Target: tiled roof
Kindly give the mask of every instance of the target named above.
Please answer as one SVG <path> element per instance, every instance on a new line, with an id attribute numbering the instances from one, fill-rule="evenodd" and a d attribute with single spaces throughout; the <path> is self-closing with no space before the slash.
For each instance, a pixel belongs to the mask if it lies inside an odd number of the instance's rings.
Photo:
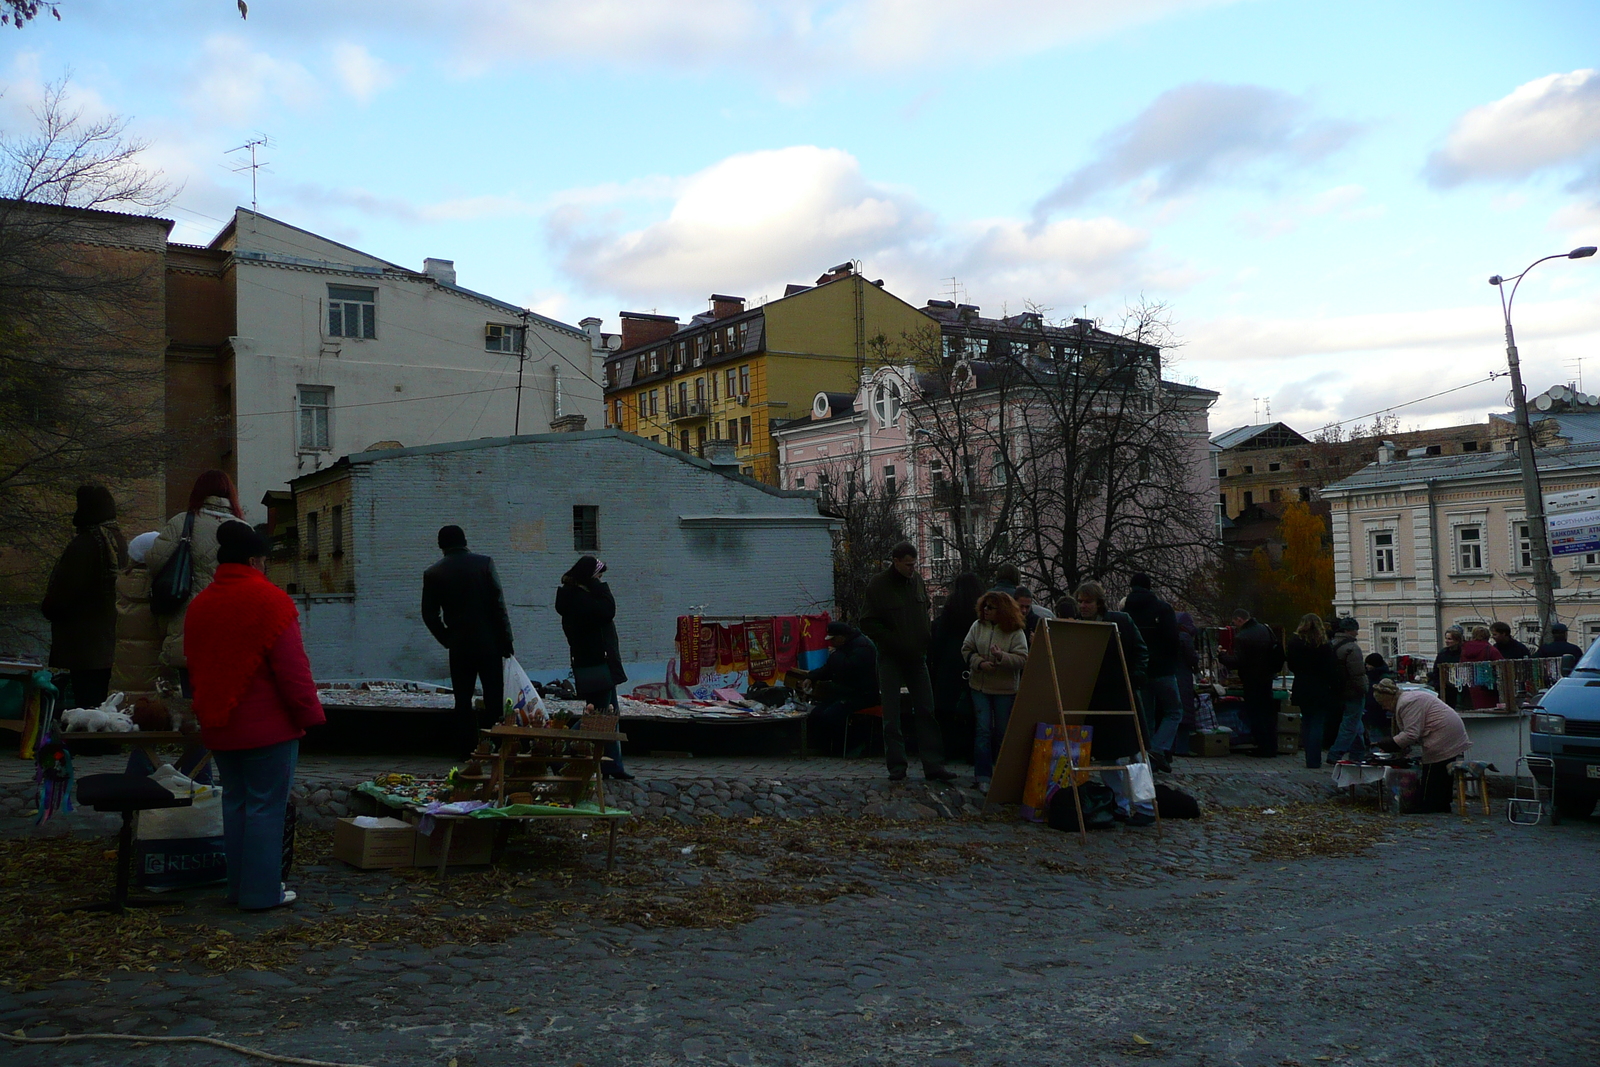
<path id="1" fill-rule="evenodd" d="M 1446 481 L 1516 473 L 1519 469 L 1518 454 L 1512 451 L 1480 452 L 1396 460 L 1389 463 L 1372 463 L 1352 475 L 1321 490 L 1322 495 L 1430 481 Z M 1600 468 L 1600 443 L 1587 443 L 1535 451 L 1540 473 L 1551 474 L 1563 471 Z"/>

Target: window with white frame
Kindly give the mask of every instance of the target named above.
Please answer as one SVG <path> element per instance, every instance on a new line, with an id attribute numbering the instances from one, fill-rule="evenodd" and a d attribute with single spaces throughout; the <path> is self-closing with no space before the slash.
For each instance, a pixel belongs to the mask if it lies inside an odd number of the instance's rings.
<path id="1" fill-rule="evenodd" d="M 892 496 L 897 493 L 897 475 L 896 466 L 892 464 L 886 464 L 883 468 L 883 481 L 885 493 Z"/>
<path id="2" fill-rule="evenodd" d="M 930 531 L 930 558 L 936 560 L 946 559 L 947 551 L 944 528 L 940 526 L 931 526 Z"/>
<path id="3" fill-rule="evenodd" d="M 1516 633 L 1517 640 L 1533 649 L 1542 643 L 1539 622 L 1535 619 L 1523 619 L 1518 621 Z"/>
<path id="4" fill-rule="evenodd" d="M 344 286 L 328 285 L 328 335 L 335 337 L 375 339 L 375 306 L 376 290 Z"/>
<path id="5" fill-rule="evenodd" d="M 1518 570 L 1530 572 L 1533 568 L 1533 554 L 1531 524 L 1527 522 L 1515 522 L 1512 529 L 1515 548 L 1514 559 Z"/>
<path id="6" fill-rule="evenodd" d="M 891 377 L 879 382 L 875 387 L 871 403 L 874 416 L 879 426 L 885 428 L 897 425 L 902 405 L 902 393 L 899 381 Z"/>
<path id="7" fill-rule="evenodd" d="M 523 327 L 490 323 L 486 325 L 485 351 L 519 354 L 523 349 L 524 332 Z"/>
<path id="8" fill-rule="evenodd" d="M 1002 451 L 997 450 L 992 454 L 991 475 L 992 481 L 995 486 L 1003 486 L 1007 484 L 1009 477 L 1009 465 L 1006 457 Z"/>
<path id="9" fill-rule="evenodd" d="M 1483 526 L 1478 524 L 1463 524 L 1455 528 L 1455 542 L 1457 570 L 1464 573 L 1485 571 L 1485 557 L 1483 539 Z"/>
<path id="10" fill-rule="evenodd" d="M 1377 575 L 1393 575 L 1397 572 L 1395 546 L 1395 536 L 1393 530 L 1381 530 L 1371 533 L 1372 547 L 1373 573 Z"/>
<path id="11" fill-rule="evenodd" d="M 298 387 L 298 447 L 302 450 L 329 450 L 331 446 L 330 419 L 332 388 L 325 386 L 309 386 L 303 385 Z"/>
<path id="12" fill-rule="evenodd" d="M 1400 653 L 1400 643 L 1399 624 L 1395 622 L 1380 622 L 1375 624 L 1374 629 L 1375 650 L 1388 661 L 1392 662 Z"/>
<path id="13" fill-rule="evenodd" d="M 1596 640 L 1600 638 L 1600 620 L 1589 620 L 1583 624 L 1584 646 L 1586 650 L 1594 645 Z"/>

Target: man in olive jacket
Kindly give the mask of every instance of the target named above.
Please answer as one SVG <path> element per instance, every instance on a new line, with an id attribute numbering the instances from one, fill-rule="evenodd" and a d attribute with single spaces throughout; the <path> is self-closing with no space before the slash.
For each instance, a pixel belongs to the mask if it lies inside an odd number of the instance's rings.
<path id="1" fill-rule="evenodd" d="M 906 778 L 907 761 L 900 715 L 900 692 L 903 685 L 909 692 L 924 776 L 933 781 L 951 781 L 957 776 L 943 766 L 942 738 L 934 713 L 932 688 L 925 657 L 931 636 L 930 600 L 916 568 L 917 552 L 912 544 L 903 541 L 891 550 L 891 566 L 870 581 L 865 591 L 866 607 L 861 629 L 877 645 L 879 686 L 882 700 L 885 758 L 892 782 Z"/>

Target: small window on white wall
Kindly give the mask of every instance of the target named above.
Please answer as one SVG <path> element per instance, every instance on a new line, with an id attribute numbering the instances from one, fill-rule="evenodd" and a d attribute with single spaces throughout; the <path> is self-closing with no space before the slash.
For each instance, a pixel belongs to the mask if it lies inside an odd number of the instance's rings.
<path id="1" fill-rule="evenodd" d="M 1455 530 L 1457 565 L 1459 572 L 1476 572 L 1485 570 L 1483 538 L 1483 529 L 1481 525 L 1472 524 L 1459 526 Z"/>
<path id="2" fill-rule="evenodd" d="M 1394 531 L 1373 531 L 1372 539 L 1373 574 L 1392 575 L 1396 572 L 1396 560 L 1394 539 Z"/>
<path id="3" fill-rule="evenodd" d="M 331 448 L 330 422 L 332 387 L 303 385 L 298 387 L 298 404 L 299 414 L 298 443 L 301 450 L 327 450 Z"/>
<path id="4" fill-rule="evenodd" d="M 1533 556 L 1531 524 L 1526 522 L 1518 522 L 1513 524 L 1513 534 L 1515 542 L 1515 557 L 1517 569 L 1530 572 L 1533 568 L 1532 560 Z"/>

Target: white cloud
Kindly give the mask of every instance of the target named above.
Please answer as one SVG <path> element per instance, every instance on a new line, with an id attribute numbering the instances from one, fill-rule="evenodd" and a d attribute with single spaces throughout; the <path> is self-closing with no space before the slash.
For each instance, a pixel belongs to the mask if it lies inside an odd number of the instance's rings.
<path id="1" fill-rule="evenodd" d="M 237 124 L 250 122 L 273 103 L 281 103 L 293 107 L 305 107 L 316 101 L 320 94 L 317 81 L 307 69 L 296 61 L 278 59 L 264 52 L 253 50 L 243 39 L 229 35 L 214 35 L 205 42 L 198 60 L 189 96 L 189 104 L 194 111 L 218 123 Z"/>
<path id="2" fill-rule="evenodd" d="M 1186 325 L 1185 371 L 1196 375 L 1202 385 L 1223 392 L 1212 419 L 1213 431 L 1253 421 L 1255 397 L 1270 398 L 1273 418 L 1305 430 L 1430 395 L 1504 371 L 1503 327 L 1498 304 L 1493 299 L 1468 307 L 1426 309 L 1413 312 L 1269 319 L 1233 317 L 1194 321 Z M 1517 305 L 1517 329 L 1527 387 L 1532 394 L 1573 377 L 1575 361 L 1600 347 L 1600 309 L 1593 285 L 1585 297 Z M 1486 411 L 1505 410 L 1508 380 L 1501 378 L 1395 409 L 1403 425 L 1432 426 L 1484 421 Z"/>
<path id="3" fill-rule="evenodd" d="M 1334 187 L 1307 197 L 1289 199 L 1266 208 L 1242 210 L 1234 217 L 1245 231 L 1255 236 L 1273 238 L 1295 231 L 1307 218 L 1330 218 L 1342 223 L 1380 217 L 1385 213 L 1384 206 L 1364 203 L 1367 193 L 1366 187 L 1351 184 Z"/>
<path id="4" fill-rule="evenodd" d="M 332 55 L 335 72 L 348 92 L 361 103 L 366 104 L 379 92 L 395 83 L 398 76 L 393 67 L 371 54 L 364 45 L 350 43 L 335 45 Z"/>
<path id="5" fill-rule="evenodd" d="M 1458 119 L 1442 147 L 1430 157 L 1425 171 L 1434 185 L 1446 187 L 1472 180 L 1519 180 L 1546 168 L 1575 164 L 1600 157 L 1600 70 L 1585 69 L 1563 74 L 1553 74 L 1525 83 L 1503 98 L 1468 111 Z"/>
<path id="6" fill-rule="evenodd" d="M 1086 219 L 1062 219 L 1037 228 L 1015 219 L 1000 219 L 960 227 L 940 248 L 952 254 L 955 275 L 966 285 L 969 298 L 999 309 L 1002 305 L 1014 313 L 1030 303 L 1045 308 L 1068 308 L 1075 314 L 1080 304 L 1114 300 L 1150 287 L 1164 291 L 1187 287 L 1193 276 L 1177 270 L 1153 270 L 1147 263 L 1150 233 L 1108 217 Z"/>
<path id="7" fill-rule="evenodd" d="M 587 288 L 632 297 L 699 299 L 709 292 L 737 284 L 757 293 L 763 286 L 781 291 L 784 281 L 808 281 L 830 265 L 849 258 L 878 256 L 928 233 L 931 223 L 924 209 L 908 194 L 866 181 L 855 158 L 835 149 L 800 146 L 731 156 L 684 180 L 668 216 L 632 230 L 619 226 L 616 212 L 598 218 L 580 205 L 554 212 L 549 222 L 551 240 L 563 250 L 566 269 Z"/>
<path id="8" fill-rule="evenodd" d="M 1297 165 L 1317 161 L 1345 144 L 1355 132 L 1354 125 L 1314 117 L 1308 104 L 1296 96 L 1260 86 L 1195 82 L 1165 91 L 1134 119 L 1102 137 L 1098 155 L 1068 176 L 1036 205 L 1035 214 L 1042 219 L 1058 209 L 1072 207 L 1105 190 L 1134 185 L 1140 192 L 1140 199 L 1167 199 L 1213 180 L 1242 174 L 1259 164 Z"/>

